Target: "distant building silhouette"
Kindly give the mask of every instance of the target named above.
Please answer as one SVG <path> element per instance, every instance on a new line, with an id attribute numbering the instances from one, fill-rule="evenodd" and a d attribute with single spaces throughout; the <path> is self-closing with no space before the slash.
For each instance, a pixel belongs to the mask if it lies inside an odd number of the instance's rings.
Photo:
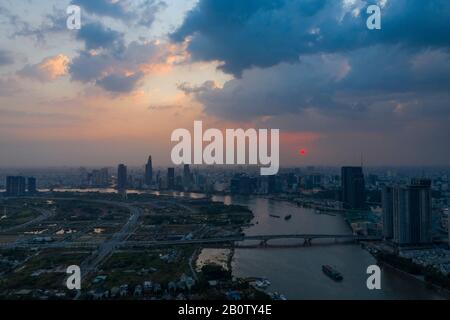
<path id="1" fill-rule="evenodd" d="M 277 193 L 278 189 L 277 191 L 276 179 L 276 175 L 271 175 L 269 176 L 268 177 L 268 193 L 270 194 Z"/>
<path id="2" fill-rule="evenodd" d="M 410 185 L 406 186 L 386 187 L 387 192 L 384 193 L 383 206 L 387 206 L 383 210 L 385 216 L 383 220 L 385 220 L 388 228 L 392 222 L 392 241 L 399 246 L 409 246 L 430 244 L 432 241 L 432 220 L 431 197 L 431 180 L 427 179 L 413 179 Z M 390 214 L 392 211 L 392 218 Z"/>
<path id="3" fill-rule="evenodd" d="M 382 190 L 382 198 L 383 220 L 383 237 L 387 240 L 392 240 L 394 235 L 393 214 L 394 203 L 393 202 L 393 196 L 394 188 L 391 186 L 384 186 Z"/>
<path id="4" fill-rule="evenodd" d="M 27 181 L 27 190 L 29 194 L 36 194 L 37 192 L 37 187 L 36 178 L 32 177 L 29 177 Z"/>
<path id="5" fill-rule="evenodd" d="M 145 167 L 145 173 L 144 182 L 147 186 L 151 186 L 153 182 L 153 171 L 152 162 L 152 158 L 153 157 L 149 156 L 147 163 Z"/>
<path id="6" fill-rule="evenodd" d="M 19 176 L 9 176 L 7 177 L 6 188 L 6 195 L 9 196 L 21 196 L 25 195 L 26 191 L 26 181 L 25 177 Z"/>
<path id="7" fill-rule="evenodd" d="M 167 188 L 171 190 L 175 189 L 175 169 L 173 168 L 168 168 L 167 177 Z"/>
<path id="8" fill-rule="evenodd" d="M 191 188 L 192 182 L 192 176 L 190 170 L 189 164 L 185 164 L 183 170 L 183 186 L 185 190 L 189 190 Z"/>
<path id="9" fill-rule="evenodd" d="M 345 209 L 363 209 L 366 207 L 365 198 L 365 185 L 363 172 L 361 167 L 342 167 L 341 172 L 342 199 L 342 201 Z"/>
<path id="10" fill-rule="evenodd" d="M 88 179 L 89 185 L 97 187 L 105 187 L 109 185 L 109 173 L 108 168 L 103 168 L 99 170 L 93 170 L 92 173 L 88 174 Z"/>
<path id="11" fill-rule="evenodd" d="M 126 190 L 127 186 L 127 178 L 128 180 L 127 173 L 127 169 L 126 165 L 122 164 L 121 163 L 118 167 L 117 178 L 117 189 L 120 190 Z"/>
<path id="12" fill-rule="evenodd" d="M 257 184 L 257 180 L 256 178 L 252 178 L 245 174 L 237 174 L 231 179 L 230 184 L 230 193 L 235 194 L 240 194 L 247 195 L 251 194 L 256 190 Z"/>

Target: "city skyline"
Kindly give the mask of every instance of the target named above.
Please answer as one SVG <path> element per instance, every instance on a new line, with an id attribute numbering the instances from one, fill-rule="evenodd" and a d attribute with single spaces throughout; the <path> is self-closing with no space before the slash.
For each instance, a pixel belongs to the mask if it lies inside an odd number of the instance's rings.
<path id="1" fill-rule="evenodd" d="M 377 1 L 349 0 L 335 1 L 281 0 L 274 4 L 268 0 L 251 1 L 247 7 L 240 1 L 185 0 L 145 1 L 101 1 L 95 6 L 84 0 L 54 0 L 21 2 L 6 0 L 0 6 L 0 161 L 0 167 L 65 166 L 112 166 L 120 162 L 138 166 L 149 152 L 155 163 L 170 167 L 170 133 L 177 128 L 191 128 L 194 120 L 202 120 L 207 128 L 280 128 L 280 166 L 327 165 L 359 165 L 361 153 L 367 166 L 441 166 L 450 164 L 450 151 L 448 147 L 450 113 L 448 108 L 450 79 L 450 25 L 446 22 L 450 4 L 446 0 Z M 369 30 L 366 26 L 366 6 L 376 2 L 382 11 L 382 30 Z M 69 4 L 80 5 L 82 12 L 81 30 L 68 30 L 66 9 Z"/>
<path id="2" fill-rule="evenodd" d="M 205 318 L 278 316 L 294 300 L 294 312 L 306 313 L 299 301 L 349 301 L 450 300 L 450 0 L 0 0 L 0 302 L 21 301 L 90 301 L 107 301 L 124 311 L 120 304 L 140 300 L 170 316 Z M 355 313 L 351 305 L 344 305 L 341 311 Z"/>

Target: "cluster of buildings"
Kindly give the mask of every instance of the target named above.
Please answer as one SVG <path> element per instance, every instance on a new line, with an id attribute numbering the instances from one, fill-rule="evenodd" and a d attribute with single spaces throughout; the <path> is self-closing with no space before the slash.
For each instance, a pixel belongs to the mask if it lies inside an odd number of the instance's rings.
<path id="1" fill-rule="evenodd" d="M 201 192 L 208 193 L 225 193 L 241 195 L 287 195 L 293 197 L 310 194 L 314 196 L 318 191 L 325 194 L 319 199 L 331 199 L 340 203 L 342 209 L 349 213 L 349 223 L 357 229 L 368 230 L 373 233 L 381 232 L 386 241 L 399 247 L 418 246 L 425 246 L 433 243 L 433 229 L 437 227 L 433 222 L 433 210 L 441 212 L 440 227 L 441 231 L 448 231 L 448 194 L 450 190 L 450 174 L 444 171 L 436 173 L 433 179 L 414 179 L 408 182 L 409 177 L 415 174 L 406 171 L 400 174 L 387 169 L 380 176 L 374 173 L 364 174 L 362 166 L 348 166 L 340 168 L 340 176 L 336 170 L 322 168 L 318 170 L 314 167 L 283 169 L 275 176 L 261 176 L 257 168 L 249 167 L 219 168 L 212 166 L 193 170 L 188 164 L 180 168 L 171 167 L 154 172 L 152 157 L 149 156 L 143 170 L 130 171 L 125 164 L 119 164 L 116 177 L 110 174 L 109 168 L 95 169 L 89 172 L 84 169 L 79 172 L 79 186 L 109 187 L 115 182 L 117 190 L 138 189 L 148 189 Z M 6 196 L 21 196 L 37 193 L 36 177 L 6 176 Z M 60 180 L 63 187 L 72 185 L 67 179 L 54 176 L 51 181 Z M 432 197 L 432 191 L 437 191 L 441 196 Z M 362 217 L 362 212 L 371 213 L 366 217 Z M 380 206 L 380 214 L 373 209 Z M 68 173 L 70 180 L 74 173 Z M 73 185 L 77 183 L 74 178 Z"/>
<path id="2" fill-rule="evenodd" d="M 184 298 L 184 295 L 190 293 L 196 283 L 196 280 L 189 276 L 182 274 L 180 278 L 175 281 L 170 281 L 164 288 L 160 283 L 149 281 L 145 281 L 141 284 L 137 284 L 133 289 L 129 284 L 125 284 L 109 289 L 105 289 L 100 287 L 89 291 L 88 295 L 95 300 L 112 299 L 117 298 L 138 297 L 140 298 L 145 297 L 152 298 L 159 297 L 167 300 L 177 298 L 177 299 Z M 101 281 L 105 281 L 107 276 L 103 276 Z"/>
<path id="3" fill-rule="evenodd" d="M 435 248 L 433 249 L 409 250 L 401 251 L 399 254 L 401 257 L 409 259 L 415 264 L 424 267 L 431 267 L 438 271 L 444 275 L 450 275 L 450 250 L 446 250 L 441 248 Z"/>
<path id="4" fill-rule="evenodd" d="M 23 196 L 29 194 L 36 194 L 37 192 L 36 178 L 32 177 L 27 178 L 22 176 L 7 176 L 6 181 L 6 196 Z"/>
<path id="5" fill-rule="evenodd" d="M 184 165 L 182 175 L 177 175 L 174 167 L 167 168 L 167 173 L 164 179 L 159 170 L 155 176 L 153 172 L 152 158 L 150 155 L 146 164 L 143 175 L 143 179 L 136 179 L 131 175 L 128 174 L 128 167 L 124 164 L 119 164 L 117 171 L 117 179 L 116 188 L 123 191 L 129 188 L 134 188 L 153 189 L 166 190 L 189 191 L 194 189 L 198 191 L 208 191 L 204 188 L 200 188 L 197 186 L 206 186 L 206 181 L 202 175 L 194 175 L 191 171 L 189 165 Z"/>
<path id="6" fill-rule="evenodd" d="M 105 187 L 109 186 L 111 181 L 108 168 L 102 168 L 100 169 L 96 169 L 91 172 L 87 174 L 87 183 L 89 186 L 96 187 Z"/>
<path id="7" fill-rule="evenodd" d="M 373 228 L 381 232 L 386 242 L 398 248 L 423 248 L 430 247 L 433 243 L 433 233 L 435 226 L 433 223 L 433 204 L 437 207 L 440 205 L 448 205 L 448 200 L 443 203 L 433 202 L 432 191 L 432 180 L 425 178 L 412 178 L 409 183 L 389 181 L 385 181 L 377 186 L 377 189 L 381 189 L 381 208 L 382 218 L 381 225 L 370 219 L 378 213 L 366 202 L 366 188 L 365 178 L 362 167 L 343 167 L 341 170 L 341 200 L 343 209 L 358 212 L 361 216 L 363 211 L 371 212 L 367 216 L 364 222 L 366 228 Z M 441 209 L 447 213 L 447 223 L 442 223 L 444 229 L 448 231 L 448 243 L 450 247 L 450 231 L 448 227 L 448 209 Z M 370 185 L 375 185 L 377 176 L 369 175 Z M 441 220 L 445 220 L 444 213 Z"/>

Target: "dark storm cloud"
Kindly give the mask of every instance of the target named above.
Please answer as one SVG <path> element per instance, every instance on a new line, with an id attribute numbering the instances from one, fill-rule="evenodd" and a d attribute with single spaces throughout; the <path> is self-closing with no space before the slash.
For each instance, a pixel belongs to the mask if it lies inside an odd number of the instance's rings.
<path id="1" fill-rule="evenodd" d="M 171 36 L 174 41 L 189 40 L 188 48 L 193 60 L 212 61 L 222 61 L 224 71 L 235 75 L 235 79 L 227 82 L 223 88 L 211 87 L 195 90 L 198 86 L 184 84 L 179 89 L 193 96 L 203 104 L 207 113 L 236 120 L 296 113 L 314 109 L 336 116 L 352 117 L 370 114 L 374 105 L 390 114 L 397 105 L 411 106 L 409 99 L 417 99 L 447 92 L 450 85 L 450 25 L 447 20 L 450 15 L 450 1 L 442 0 L 388 0 L 382 10 L 382 30 L 371 31 L 366 28 L 367 15 L 365 9 L 376 1 L 360 1 L 346 7 L 343 1 L 327 0 L 280 0 L 274 1 L 264 0 L 246 1 L 230 0 L 224 1 L 200 0 L 197 6 L 189 13 L 181 26 Z M 443 112 L 441 107 L 430 107 L 428 113 Z M 396 103 L 385 104 L 388 95 Z"/>
<path id="2" fill-rule="evenodd" d="M 358 16 L 354 16 L 351 11 L 343 11 L 342 1 L 328 0 L 313 1 L 309 0 L 251 0 L 247 1 L 235 0 L 201 0 L 189 14 L 181 26 L 170 37 L 177 42 L 190 38 L 188 49 L 194 60 L 215 61 L 223 61 L 222 70 L 240 77 L 243 70 L 253 67 L 269 67 L 282 62 L 294 62 L 303 54 L 346 52 L 350 50 L 377 44 L 394 44 L 413 48 L 444 47 L 448 48 L 450 44 L 450 25 L 447 20 L 450 15 L 450 2 L 446 0 L 404 0 L 388 1 L 382 12 L 382 31 L 377 32 L 369 31 L 366 27 L 366 19 L 365 6 Z M 367 0 L 367 5 L 375 2 Z"/>
<path id="3" fill-rule="evenodd" d="M 429 50 L 418 53 L 407 51 L 397 47 L 376 46 L 368 48 L 359 49 L 347 54 L 321 54 L 302 56 L 299 63 L 282 63 L 265 69 L 255 68 L 244 72 L 242 77 L 228 81 L 222 88 L 201 86 L 202 90 L 192 90 L 199 87 L 184 84 L 179 89 L 193 96 L 203 104 L 206 112 L 219 117 L 237 120 L 251 119 L 266 116 L 301 113 L 314 108 L 322 113 L 336 117 L 347 117 L 353 118 L 362 113 L 366 118 L 371 116 L 374 108 L 385 113 L 385 116 L 391 116 L 399 105 L 405 105 L 403 113 L 409 113 L 414 103 L 420 100 L 429 114 L 442 115 L 445 110 L 448 115 L 450 110 L 442 100 L 440 107 L 433 103 L 427 106 L 426 99 L 432 99 L 434 95 L 439 96 L 445 95 L 449 98 L 448 89 L 450 85 L 450 53 L 439 50 Z"/>

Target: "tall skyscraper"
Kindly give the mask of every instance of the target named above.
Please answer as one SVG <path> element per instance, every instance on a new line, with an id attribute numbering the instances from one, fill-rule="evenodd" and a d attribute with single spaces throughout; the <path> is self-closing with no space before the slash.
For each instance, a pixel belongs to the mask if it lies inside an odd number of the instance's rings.
<path id="1" fill-rule="evenodd" d="M 431 180 L 427 179 L 413 179 L 410 186 L 408 186 L 408 207 L 411 225 L 411 242 L 414 244 L 418 243 L 423 244 L 432 243 L 432 213 Z"/>
<path id="2" fill-rule="evenodd" d="M 27 181 L 27 190 L 29 194 L 35 194 L 37 193 L 37 189 L 36 178 L 32 177 L 29 177 Z"/>
<path id="3" fill-rule="evenodd" d="M 390 220 L 389 214 L 392 212 L 393 237 L 392 239 L 394 243 L 400 246 L 411 246 L 428 244 L 432 242 L 432 226 L 431 193 L 431 180 L 427 179 L 413 179 L 410 185 L 406 186 L 402 186 L 390 187 L 391 192 L 385 193 L 383 201 L 383 211 L 385 215 L 384 220 Z"/>
<path id="4" fill-rule="evenodd" d="M 171 190 L 173 190 L 175 187 L 175 169 L 173 168 L 168 168 L 167 177 L 167 188 Z"/>
<path id="5" fill-rule="evenodd" d="M 152 162 L 152 158 L 153 157 L 149 156 L 147 163 L 145 167 L 145 173 L 144 182 L 147 186 L 151 186 L 153 181 L 153 173 Z"/>
<path id="6" fill-rule="evenodd" d="M 9 176 L 7 177 L 6 190 L 6 194 L 9 196 L 20 196 L 25 195 L 26 189 L 26 181 L 25 177 L 19 176 Z"/>
<path id="7" fill-rule="evenodd" d="M 383 236 L 386 240 L 390 240 L 394 237 L 393 214 L 393 196 L 394 188 L 391 186 L 384 186 L 382 190 L 382 198 L 383 220 Z"/>
<path id="8" fill-rule="evenodd" d="M 342 199 L 344 208 L 351 209 L 363 209 L 366 207 L 364 174 L 363 174 L 362 167 L 342 167 L 341 172 Z"/>
<path id="9" fill-rule="evenodd" d="M 117 180 L 117 189 L 120 190 L 125 190 L 127 187 L 127 168 L 124 164 L 120 164 L 118 167 Z"/>

